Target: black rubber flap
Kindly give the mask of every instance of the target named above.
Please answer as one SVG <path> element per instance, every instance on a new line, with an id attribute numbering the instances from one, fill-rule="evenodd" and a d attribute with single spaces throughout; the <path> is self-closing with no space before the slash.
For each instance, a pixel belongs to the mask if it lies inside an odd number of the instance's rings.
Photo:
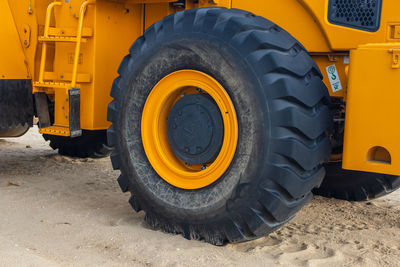
<path id="1" fill-rule="evenodd" d="M 73 88 L 68 90 L 69 98 L 69 121 L 70 137 L 74 137 L 81 136 L 82 134 L 80 119 L 80 89 L 78 88 Z"/>

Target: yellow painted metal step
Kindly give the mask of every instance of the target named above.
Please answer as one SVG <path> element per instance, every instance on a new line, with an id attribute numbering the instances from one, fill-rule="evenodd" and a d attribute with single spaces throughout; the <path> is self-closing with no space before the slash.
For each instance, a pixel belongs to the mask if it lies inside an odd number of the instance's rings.
<path id="1" fill-rule="evenodd" d="M 70 136 L 70 131 L 68 127 L 66 126 L 52 126 L 48 127 L 39 129 L 39 132 L 42 134 L 58 135 L 61 136 Z"/>
<path id="2" fill-rule="evenodd" d="M 76 28 L 62 27 L 57 28 L 53 27 L 49 27 L 48 31 L 48 35 L 50 36 L 67 37 L 76 37 L 77 35 L 77 30 Z M 82 37 L 92 37 L 93 35 L 93 30 L 94 29 L 85 27 L 83 28 L 82 29 Z"/>
<path id="3" fill-rule="evenodd" d="M 67 89 L 71 87 L 70 84 L 71 83 L 66 83 L 48 82 L 34 82 L 33 85 L 33 87 L 42 88 L 63 88 Z"/>
<path id="4" fill-rule="evenodd" d="M 76 43 L 78 40 L 78 38 L 74 37 L 70 37 L 54 36 L 44 37 L 46 36 L 41 36 L 37 39 L 41 42 L 71 42 Z M 81 42 L 84 43 L 88 40 L 84 38 L 81 38 Z"/>
<path id="5" fill-rule="evenodd" d="M 71 81 L 72 79 L 72 73 L 62 73 L 50 72 L 46 72 L 45 71 L 43 80 L 50 80 L 54 81 L 58 80 L 63 81 Z M 80 83 L 90 83 L 91 81 L 91 74 L 89 73 L 78 73 L 77 76 L 77 82 Z"/>

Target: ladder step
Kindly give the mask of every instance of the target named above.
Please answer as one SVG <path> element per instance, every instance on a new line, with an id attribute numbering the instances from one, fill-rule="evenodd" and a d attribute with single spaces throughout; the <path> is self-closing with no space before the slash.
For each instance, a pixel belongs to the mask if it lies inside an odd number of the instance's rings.
<path id="1" fill-rule="evenodd" d="M 65 37 L 76 37 L 77 35 L 77 30 L 76 28 L 60 27 L 62 28 L 49 27 L 48 34 L 48 35 L 52 36 Z M 94 29 L 85 27 L 83 28 L 82 29 L 82 37 L 92 37 L 93 35 L 93 30 Z"/>
<path id="2" fill-rule="evenodd" d="M 62 73 L 62 74 L 54 72 L 46 72 L 45 71 L 43 80 L 50 80 L 54 81 L 56 80 L 67 81 L 71 81 L 72 79 L 72 73 Z M 80 83 L 90 83 L 91 81 L 91 74 L 89 73 L 78 73 L 77 76 L 77 82 Z"/>
<path id="3" fill-rule="evenodd" d="M 40 114 L 43 115 L 47 115 L 47 119 L 44 120 L 49 122 L 44 125 L 42 123 L 39 132 L 43 134 L 48 134 L 73 137 L 77 137 L 82 135 L 81 123 L 80 118 L 81 117 L 80 106 L 81 102 L 80 88 L 70 88 L 68 91 L 68 104 L 69 114 L 68 116 L 69 120 L 68 125 L 62 126 L 64 125 L 56 125 L 50 126 L 50 120 L 48 114 Z M 46 93 L 35 93 L 35 96 L 42 96 L 43 100 L 47 100 Z M 47 110 L 43 110 L 48 112 L 48 107 Z"/>
<path id="4" fill-rule="evenodd" d="M 39 131 L 42 134 L 47 134 L 63 136 L 69 137 L 70 136 L 70 132 L 69 127 L 61 126 L 49 126 L 51 127 L 40 128 Z"/>
<path id="5" fill-rule="evenodd" d="M 63 88 L 67 89 L 71 87 L 69 83 L 65 83 L 47 82 L 34 82 L 33 85 L 33 87 L 44 88 Z"/>
<path id="6" fill-rule="evenodd" d="M 76 43 L 78 40 L 78 38 L 74 37 L 66 37 L 56 36 L 58 37 L 51 36 L 49 37 L 41 36 L 37 39 L 41 42 L 72 42 Z M 81 38 L 81 42 L 84 43 L 88 40 L 84 38 Z"/>

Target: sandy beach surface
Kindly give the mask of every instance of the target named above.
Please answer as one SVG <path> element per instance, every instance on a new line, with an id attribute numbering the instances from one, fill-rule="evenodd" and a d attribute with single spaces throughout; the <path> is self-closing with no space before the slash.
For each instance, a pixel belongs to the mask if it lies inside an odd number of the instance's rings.
<path id="1" fill-rule="evenodd" d="M 57 155 L 37 132 L 37 128 L 33 128 L 22 138 L 0 139 L 0 266 L 247 266 L 394 266 L 400 266 L 400 191 L 374 201 L 359 203 L 353 203 L 316 197 L 289 223 L 268 237 L 245 243 L 216 247 L 203 242 L 186 240 L 182 237 L 151 230 L 143 221 L 144 213 L 135 213 L 128 204 L 128 194 L 122 194 L 115 180 L 119 173 L 113 170 L 108 158 L 102 159 L 74 159 Z"/>

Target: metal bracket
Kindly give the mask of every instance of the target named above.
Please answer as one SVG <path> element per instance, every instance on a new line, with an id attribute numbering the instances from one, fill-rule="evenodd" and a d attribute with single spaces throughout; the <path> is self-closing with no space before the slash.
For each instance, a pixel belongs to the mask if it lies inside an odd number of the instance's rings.
<path id="1" fill-rule="evenodd" d="M 336 62 L 337 60 L 337 56 L 336 55 L 328 54 L 327 57 L 328 55 L 328 60 L 331 62 Z"/>
<path id="2" fill-rule="evenodd" d="M 388 52 L 392 54 L 392 67 L 393 69 L 397 69 L 400 68 L 400 49 L 398 48 L 393 48 L 395 49 L 390 49 Z"/>
<path id="3" fill-rule="evenodd" d="M 172 2 L 171 5 L 174 7 L 178 9 L 185 9 L 186 7 L 186 1 L 184 0 L 177 0 L 176 2 Z"/>
<path id="4" fill-rule="evenodd" d="M 28 14 L 32 14 L 33 13 L 32 8 L 32 0 L 29 0 L 28 7 Z"/>
<path id="5" fill-rule="evenodd" d="M 31 34 L 31 30 L 29 25 L 25 24 L 23 27 L 23 33 L 24 31 L 23 37 L 24 35 L 24 39 L 23 43 L 25 48 L 28 48 L 30 45 Z"/>
<path id="6" fill-rule="evenodd" d="M 50 127 L 51 125 L 48 103 L 47 95 L 43 92 L 38 92 L 34 93 L 36 108 L 37 114 L 39 118 L 39 128 L 43 128 Z"/>

